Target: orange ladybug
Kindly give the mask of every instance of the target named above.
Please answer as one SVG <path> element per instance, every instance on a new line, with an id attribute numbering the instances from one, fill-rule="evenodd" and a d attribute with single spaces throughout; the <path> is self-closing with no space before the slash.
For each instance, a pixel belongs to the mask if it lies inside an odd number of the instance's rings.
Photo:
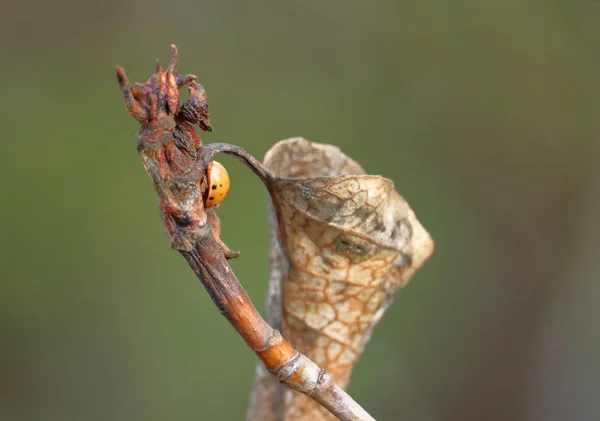
<path id="1" fill-rule="evenodd" d="M 205 208 L 213 207 L 221 203 L 227 194 L 230 186 L 230 179 L 228 174 L 223 165 L 216 161 L 211 161 L 208 166 L 207 173 L 207 188 L 204 195 L 204 204 Z"/>

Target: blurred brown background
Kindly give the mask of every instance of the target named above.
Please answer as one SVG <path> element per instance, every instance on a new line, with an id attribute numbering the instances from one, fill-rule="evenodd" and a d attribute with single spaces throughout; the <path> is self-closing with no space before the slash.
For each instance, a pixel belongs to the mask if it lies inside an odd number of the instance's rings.
<path id="1" fill-rule="evenodd" d="M 547 0 L 379 2 L 341 1 L 178 1 L 174 2 L 37 0 L 2 4 L 0 19 L 1 76 L 0 235 L 0 421 L 191 420 L 243 420 L 256 359 L 214 307 L 182 258 L 170 249 L 158 215 L 156 195 L 139 162 L 134 137 L 138 125 L 126 114 L 114 74 L 115 64 L 123 65 L 133 80 L 146 80 L 157 56 L 166 64 L 172 42 L 180 46 L 180 71 L 196 73 L 209 94 L 214 132 L 203 136 L 204 142 L 225 141 L 239 144 L 260 158 L 275 141 L 296 135 L 339 146 L 371 172 L 391 177 L 436 241 L 436 253 L 399 296 L 382 321 L 356 371 L 349 391 L 379 420 L 600 420 L 600 258 L 600 165 L 600 52 L 600 2 Z M 264 191 L 258 180 L 236 161 L 222 157 L 232 177 L 233 188 L 220 210 L 226 243 L 243 254 L 232 266 L 260 309 L 266 292 L 268 241 Z"/>

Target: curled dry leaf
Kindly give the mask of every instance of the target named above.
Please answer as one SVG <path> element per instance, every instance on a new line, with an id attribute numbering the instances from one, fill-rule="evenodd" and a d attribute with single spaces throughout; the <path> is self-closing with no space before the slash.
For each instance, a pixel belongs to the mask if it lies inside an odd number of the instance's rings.
<path id="1" fill-rule="evenodd" d="M 271 270 L 267 310 L 269 323 L 282 331 L 285 338 L 296 348 L 329 372 L 341 387 L 345 387 L 373 329 L 390 303 L 394 292 L 406 284 L 412 275 L 433 252 L 433 241 L 417 219 L 405 200 L 395 190 L 392 181 L 383 177 L 366 175 L 361 167 L 335 147 L 309 142 L 301 137 L 278 142 L 266 155 L 264 165 L 275 176 L 270 180 L 271 206 Z M 335 420 L 334 416 L 304 395 L 281 388 L 260 365 L 257 372 L 248 420 Z"/>

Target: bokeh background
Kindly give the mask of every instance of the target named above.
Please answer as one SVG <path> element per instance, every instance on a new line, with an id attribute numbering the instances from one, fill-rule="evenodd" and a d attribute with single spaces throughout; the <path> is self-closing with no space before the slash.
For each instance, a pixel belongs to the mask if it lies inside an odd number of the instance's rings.
<path id="1" fill-rule="evenodd" d="M 543 0 L 379 2 L 345 1 L 174 1 L 108 0 L 102 1 L 4 2 L 0 16 L 0 128 L 0 421 L 190 420 L 243 420 L 256 359 L 218 312 L 180 255 L 170 250 L 158 213 L 156 196 L 135 152 L 136 123 L 125 111 L 114 74 L 115 64 L 123 65 L 133 80 L 146 80 L 157 56 L 166 64 L 172 42 L 180 46 L 180 71 L 195 73 L 208 91 L 214 131 L 203 136 L 204 142 L 225 141 L 240 144 L 260 159 L 275 141 L 296 135 L 339 146 L 372 173 L 390 176 L 436 241 L 436 253 L 391 306 L 356 369 L 349 391 L 379 420 L 600 420 L 600 224 L 600 76 L 600 2 Z M 220 211 L 226 243 L 243 254 L 232 266 L 261 310 L 266 291 L 268 244 L 265 194 L 260 182 L 239 163 L 224 157 L 234 184 Z"/>

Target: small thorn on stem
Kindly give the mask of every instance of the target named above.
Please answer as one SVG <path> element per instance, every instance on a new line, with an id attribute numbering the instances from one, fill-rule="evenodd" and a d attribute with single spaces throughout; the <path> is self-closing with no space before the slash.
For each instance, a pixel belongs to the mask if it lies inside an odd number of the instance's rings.
<path id="1" fill-rule="evenodd" d="M 119 84 L 121 88 L 121 89 L 125 89 L 129 85 L 129 81 L 126 75 L 125 71 L 121 66 L 117 66 L 116 68 L 116 72 Z"/>
<path id="2" fill-rule="evenodd" d="M 175 73 L 178 59 L 178 50 L 176 46 L 177 45 L 171 44 L 172 52 L 171 58 L 168 66 L 167 71 Z"/>
<path id="3" fill-rule="evenodd" d="M 117 78 L 124 97 L 125 105 L 129 113 L 140 122 L 144 121 L 147 117 L 147 113 L 144 109 L 141 104 L 136 98 L 133 92 L 125 71 L 121 66 L 117 66 L 116 71 Z"/>
<path id="4" fill-rule="evenodd" d="M 177 77 L 177 83 L 178 87 L 181 87 L 196 80 L 196 76 L 192 74 L 185 74 Z"/>

